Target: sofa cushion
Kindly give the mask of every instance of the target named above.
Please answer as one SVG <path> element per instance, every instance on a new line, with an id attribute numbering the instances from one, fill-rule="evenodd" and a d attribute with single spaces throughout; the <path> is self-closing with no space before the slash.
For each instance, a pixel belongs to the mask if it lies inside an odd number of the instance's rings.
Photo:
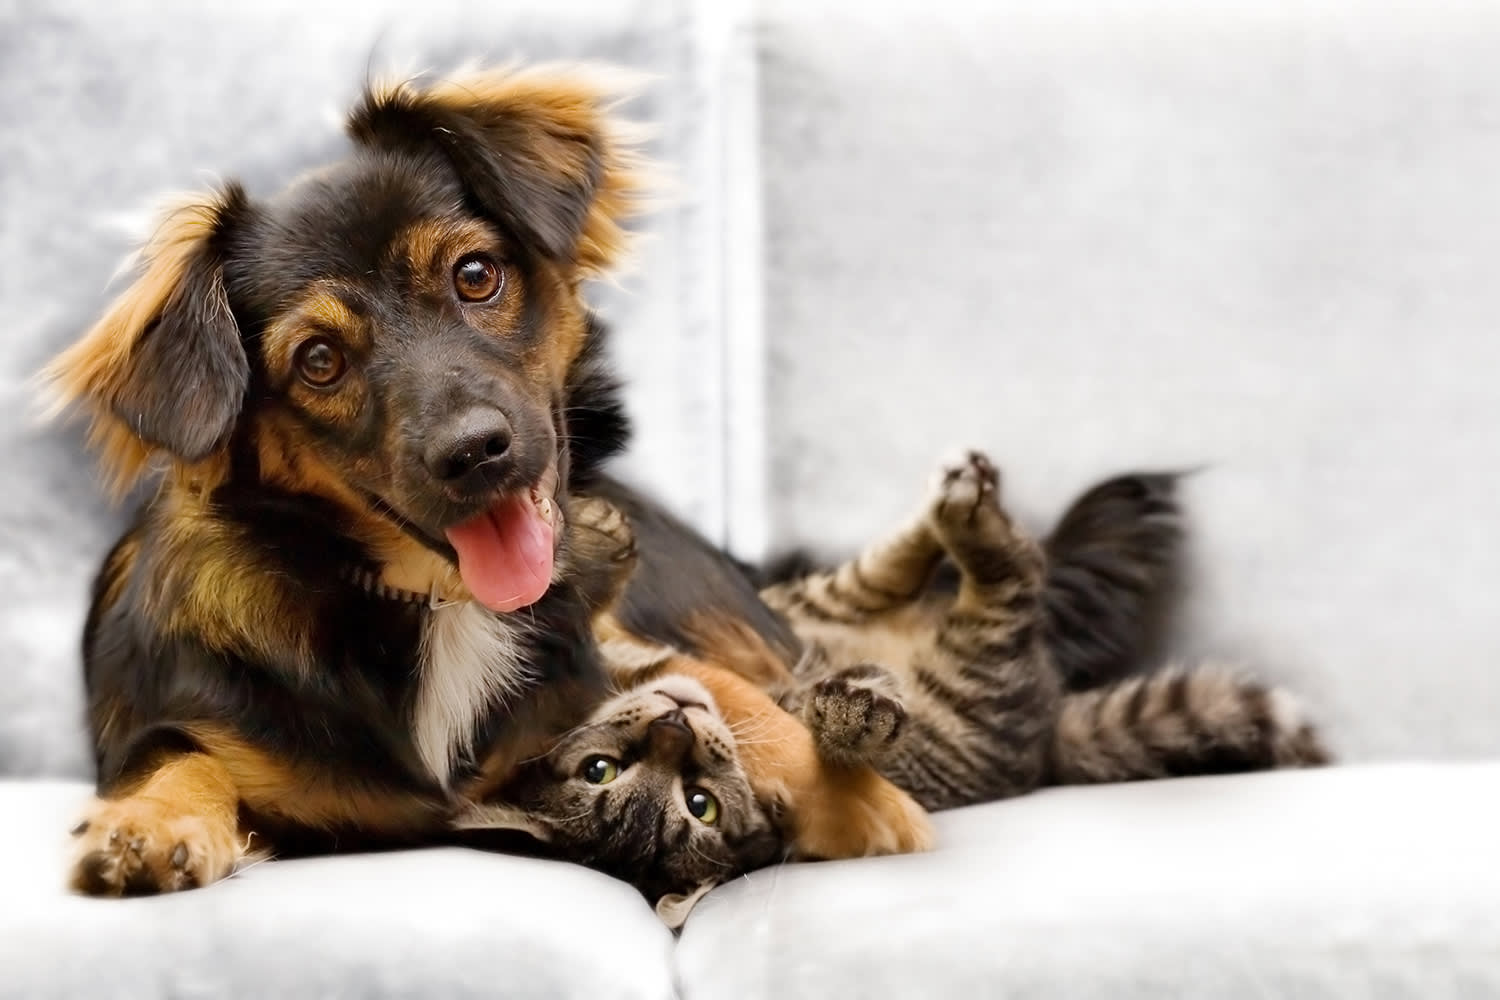
<path id="1" fill-rule="evenodd" d="M 1414 763 L 1049 790 L 1020 799 L 939 815 L 940 848 L 924 856 L 783 867 L 721 888 L 703 899 L 683 930 L 676 957 L 686 998 L 990 996 L 1116 1000 L 1177 997 L 1214 998 L 1399 996 L 1433 998 L 1500 994 L 1500 867 L 1493 863 L 1500 832 L 1500 764 Z"/>
<path id="2" fill-rule="evenodd" d="M 576 865 L 451 848 L 262 863 L 209 888 L 153 898 L 90 900 L 63 890 L 69 830 L 90 788 L 74 782 L 0 782 L 0 998 L 183 996 L 366 997 L 417 996 L 670 997 L 672 936 L 635 889 Z"/>

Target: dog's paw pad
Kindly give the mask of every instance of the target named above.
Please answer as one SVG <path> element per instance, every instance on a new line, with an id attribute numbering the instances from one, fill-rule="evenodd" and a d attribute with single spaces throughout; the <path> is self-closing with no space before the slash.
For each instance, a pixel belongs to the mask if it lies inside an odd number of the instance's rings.
<path id="1" fill-rule="evenodd" d="M 77 844 L 70 882 L 74 890 L 88 895 L 109 896 L 148 894 L 177 891 L 209 884 L 230 873 L 241 855 L 232 830 L 152 799 L 100 800 L 71 831 Z"/>

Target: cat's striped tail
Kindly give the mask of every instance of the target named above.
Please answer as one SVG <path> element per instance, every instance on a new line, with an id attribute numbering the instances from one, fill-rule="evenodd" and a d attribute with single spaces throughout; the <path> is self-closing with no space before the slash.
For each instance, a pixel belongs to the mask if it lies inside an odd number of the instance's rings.
<path id="1" fill-rule="evenodd" d="M 1206 666 L 1191 670 L 1169 669 L 1126 679 L 1099 689 L 1066 695 L 1053 740 L 1053 781 L 1064 784 L 1097 783 L 1317 765 L 1330 761 L 1315 729 L 1307 722 L 1296 700 L 1288 692 L 1249 680 L 1221 667 Z"/>
<path id="2" fill-rule="evenodd" d="M 1096 688 L 1141 670 L 1160 647 L 1178 597 L 1179 572 L 1185 535 L 1184 514 L 1176 494 L 1180 473 L 1134 473 L 1115 477 L 1095 486 L 1073 502 L 1044 542 L 1048 565 L 1043 601 L 1044 629 L 1053 660 L 1070 690 Z"/>

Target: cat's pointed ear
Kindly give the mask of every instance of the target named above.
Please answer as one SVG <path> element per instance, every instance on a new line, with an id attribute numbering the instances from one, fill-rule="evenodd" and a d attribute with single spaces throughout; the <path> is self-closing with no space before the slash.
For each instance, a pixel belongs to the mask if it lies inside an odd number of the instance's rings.
<path id="1" fill-rule="evenodd" d="M 693 908 L 700 899 L 716 886 L 716 883 L 706 882 L 684 894 L 670 893 L 660 897 L 655 906 L 655 912 L 669 929 L 676 930 L 681 928 Z"/>

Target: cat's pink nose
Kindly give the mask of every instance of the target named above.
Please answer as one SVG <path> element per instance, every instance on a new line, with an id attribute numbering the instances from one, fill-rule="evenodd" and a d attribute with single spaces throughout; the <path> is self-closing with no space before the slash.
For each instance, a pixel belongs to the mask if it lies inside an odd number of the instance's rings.
<path id="1" fill-rule="evenodd" d="M 682 710 L 678 707 L 653 720 L 648 726 L 649 756 L 664 764 L 679 764 L 692 747 L 695 739 L 692 729 L 688 724 Z"/>

